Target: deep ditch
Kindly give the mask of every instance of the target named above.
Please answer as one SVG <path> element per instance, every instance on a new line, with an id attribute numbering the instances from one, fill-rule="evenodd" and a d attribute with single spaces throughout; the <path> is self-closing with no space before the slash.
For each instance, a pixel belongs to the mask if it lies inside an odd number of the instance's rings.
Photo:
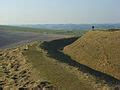
<path id="1" fill-rule="evenodd" d="M 87 75 L 88 80 L 89 82 L 89 80 L 95 84 L 97 88 L 98 87 L 103 87 L 105 85 L 106 87 L 106 84 L 108 88 L 111 87 L 109 88 L 114 87 L 120 85 L 120 80 L 117 79 L 109 75 L 99 71 L 97 71 L 85 65 L 79 63 L 74 60 L 69 56 L 63 53 L 62 51 L 64 48 L 66 46 L 72 43 L 78 39 L 76 36 L 76 38 L 75 37 L 71 38 L 68 38 L 56 40 L 51 41 L 47 42 L 45 42 L 39 46 L 46 51 L 47 51 L 49 57 L 54 58 L 59 61 L 63 63 L 65 63 L 76 68 L 78 68 L 79 72 L 83 73 L 83 77 L 86 77 Z M 90 79 L 93 78 L 95 79 Z"/>

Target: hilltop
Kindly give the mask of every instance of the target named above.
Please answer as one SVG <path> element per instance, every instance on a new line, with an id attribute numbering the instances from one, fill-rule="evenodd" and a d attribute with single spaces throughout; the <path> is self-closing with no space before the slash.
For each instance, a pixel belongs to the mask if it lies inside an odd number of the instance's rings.
<path id="1" fill-rule="evenodd" d="M 78 62 L 94 69 L 107 74 L 112 76 L 120 80 L 120 31 L 118 30 L 109 30 L 105 31 L 90 31 L 88 32 L 80 38 L 73 43 L 69 45 L 64 48 L 64 53 L 65 53 L 70 56 L 70 57 Z"/>

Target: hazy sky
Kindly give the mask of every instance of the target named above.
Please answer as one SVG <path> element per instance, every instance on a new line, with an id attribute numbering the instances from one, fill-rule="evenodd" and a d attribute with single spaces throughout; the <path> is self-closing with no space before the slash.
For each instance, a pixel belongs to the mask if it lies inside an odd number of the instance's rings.
<path id="1" fill-rule="evenodd" d="M 0 24 L 25 24 L 48 23 L 78 23 L 82 24 L 89 23 L 120 23 L 120 0 L 0 0 Z"/>

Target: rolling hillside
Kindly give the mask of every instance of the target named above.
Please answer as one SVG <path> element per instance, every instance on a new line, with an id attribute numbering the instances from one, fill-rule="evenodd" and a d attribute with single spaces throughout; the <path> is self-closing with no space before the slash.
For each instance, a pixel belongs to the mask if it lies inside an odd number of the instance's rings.
<path id="1" fill-rule="evenodd" d="M 27 44 L 18 46 L 14 48 L 2 50 L 0 52 L 0 87 L 5 87 L 12 88 L 16 87 L 16 88 L 20 87 L 21 88 L 36 88 L 34 87 L 41 88 L 57 88 L 57 90 L 83 90 L 97 90 L 99 87 L 99 90 L 106 90 L 115 86 L 116 85 L 120 84 L 120 80 L 116 78 L 115 78 L 109 74 L 109 75 L 98 70 L 99 69 L 95 70 L 92 66 L 94 62 L 90 62 L 91 66 L 86 64 L 82 64 L 78 61 L 76 61 L 70 57 L 71 56 L 65 54 L 62 50 L 63 50 L 65 46 L 69 45 L 78 39 L 79 38 L 72 37 L 74 38 L 70 38 L 56 39 L 57 40 L 39 42 L 39 41 L 28 43 Z M 116 73 L 112 74 L 116 76 Z M 90 33 L 89 31 L 86 35 Z M 84 35 L 82 38 L 85 37 Z"/>
<path id="2" fill-rule="evenodd" d="M 112 31 L 107 30 L 109 31 L 90 31 L 86 33 L 86 34 L 70 45 L 66 46 L 64 49 L 64 53 L 70 56 L 71 56 L 71 58 L 82 64 L 83 64 L 94 69 L 102 72 L 112 76 L 120 80 L 120 31 L 118 30 L 114 31 L 110 30 Z"/>

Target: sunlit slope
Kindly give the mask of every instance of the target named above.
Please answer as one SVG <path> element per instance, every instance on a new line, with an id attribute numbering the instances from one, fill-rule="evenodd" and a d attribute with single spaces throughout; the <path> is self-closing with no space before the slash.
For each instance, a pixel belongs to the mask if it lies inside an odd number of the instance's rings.
<path id="1" fill-rule="evenodd" d="M 69 45 L 64 48 L 64 52 L 70 56 L 75 60 L 80 63 L 88 66 L 99 71 L 103 72 L 115 77 L 116 78 L 120 79 L 120 31 L 118 30 L 116 31 L 90 31 L 76 41 L 70 45 Z"/>

